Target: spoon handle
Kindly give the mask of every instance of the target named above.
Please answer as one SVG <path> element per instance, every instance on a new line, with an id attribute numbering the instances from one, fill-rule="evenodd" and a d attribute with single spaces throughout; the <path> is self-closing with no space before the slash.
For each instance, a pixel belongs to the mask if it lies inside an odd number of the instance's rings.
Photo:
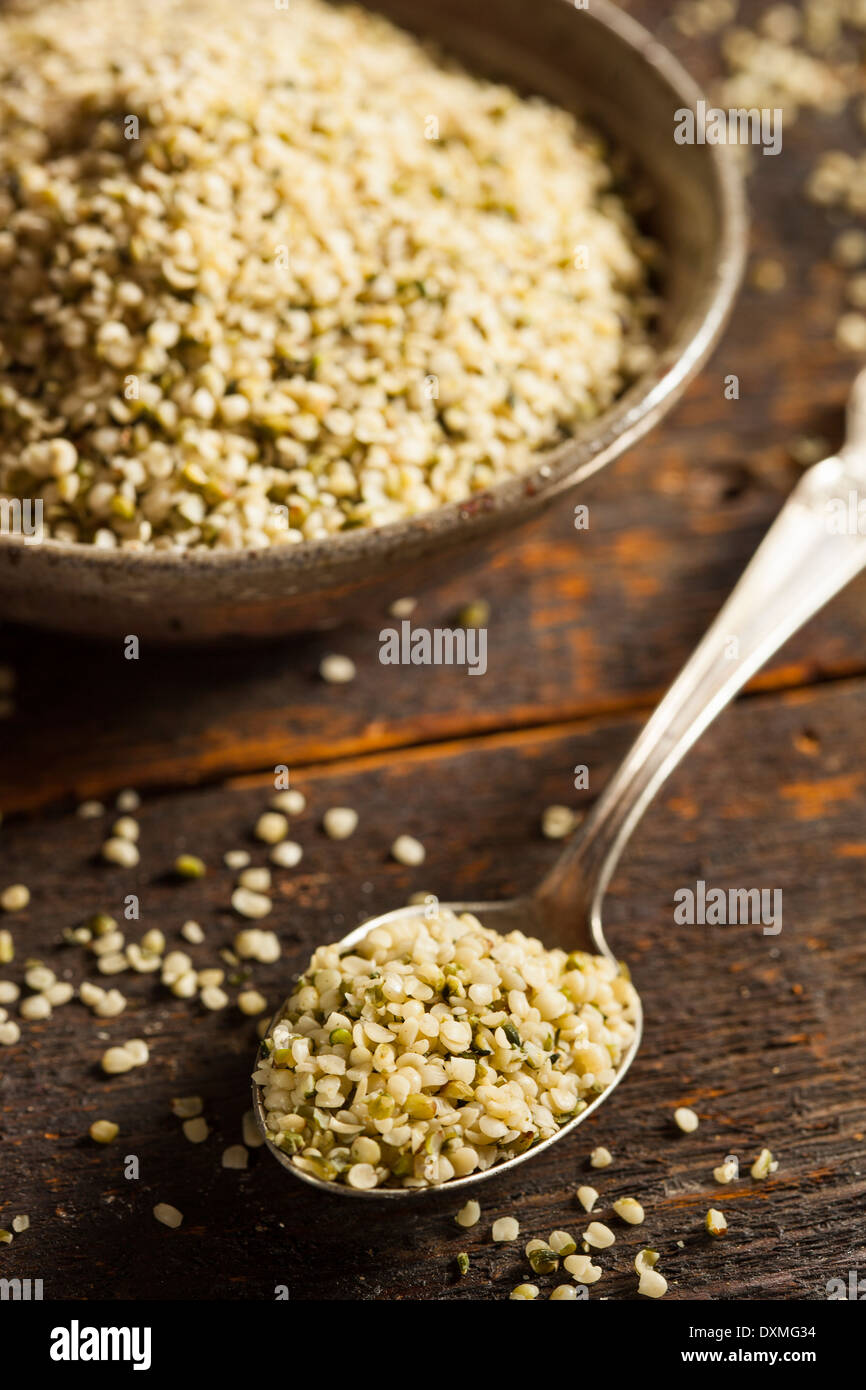
<path id="1" fill-rule="evenodd" d="M 573 840 L 536 891 L 535 900 L 552 932 L 558 928 L 563 943 L 588 926 L 597 949 L 606 949 L 601 929 L 600 902 L 624 847 L 651 800 L 691 746 L 740 689 L 795 631 L 866 566 L 866 373 L 860 373 L 850 397 L 846 443 L 839 454 L 810 467 L 794 489 L 716 619 L 645 726 Z M 864 498 L 862 533 L 857 524 L 860 498 Z"/>

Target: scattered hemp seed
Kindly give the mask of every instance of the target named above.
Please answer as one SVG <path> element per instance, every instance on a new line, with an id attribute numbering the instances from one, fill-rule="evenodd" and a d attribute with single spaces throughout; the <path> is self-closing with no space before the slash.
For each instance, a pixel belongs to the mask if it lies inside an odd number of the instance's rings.
<path id="1" fill-rule="evenodd" d="M 117 1017 L 125 1010 L 127 1001 L 124 995 L 117 989 L 111 989 L 107 991 L 100 990 L 96 985 L 91 988 L 99 991 L 98 997 L 94 997 L 94 1001 L 92 1005 L 93 1011 L 97 1017 L 104 1018 Z M 83 1002 L 87 1003 L 83 995 L 84 986 L 83 984 L 80 991 Z"/>
<path id="2" fill-rule="evenodd" d="M 206 865 L 200 857 L 189 854 L 182 854 L 175 859 L 173 867 L 176 874 L 183 879 L 200 879 L 206 875 Z"/>
<path id="3" fill-rule="evenodd" d="M 548 1244 L 541 1240 L 532 1240 L 525 1246 L 525 1252 L 534 1273 L 538 1275 L 543 1275 L 555 1272 L 559 1266 L 559 1260 L 556 1254 Z"/>
<path id="4" fill-rule="evenodd" d="M 170 1228 L 178 1228 L 182 1223 L 183 1217 L 180 1211 L 176 1208 L 168 1204 L 160 1203 L 153 1208 L 153 1214 L 156 1220 L 162 1224 Z"/>
<path id="5" fill-rule="evenodd" d="M 267 893 L 271 887 L 272 877 L 270 870 L 265 866 L 255 866 L 248 868 L 240 873 L 238 879 L 239 886 L 250 889 L 256 892 Z"/>
<path id="6" fill-rule="evenodd" d="M 247 1168 L 249 1156 L 246 1148 L 243 1144 L 228 1146 L 223 1152 L 221 1161 L 223 1168 L 240 1170 Z"/>
<path id="7" fill-rule="evenodd" d="M 194 998 L 198 991 L 197 973 L 191 969 L 179 973 L 172 981 L 169 986 L 173 995 L 178 998 Z"/>
<path id="8" fill-rule="evenodd" d="M 74 996 L 74 987 L 71 983 L 64 981 L 57 981 L 44 991 L 45 995 L 52 1007 L 59 1007 L 71 1001 Z"/>
<path id="9" fill-rule="evenodd" d="M 417 606 L 417 598 L 407 596 L 393 601 L 388 608 L 388 615 L 397 619 L 409 618 Z"/>
<path id="10" fill-rule="evenodd" d="M 541 825 L 542 833 L 546 838 L 555 840 L 564 838 L 572 832 L 577 822 L 577 816 L 571 808 L 561 805 L 554 804 L 547 807 L 543 810 Z"/>
<path id="11" fill-rule="evenodd" d="M 634 1263 L 634 1268 L 639 1277 L 638 1291 L 641 1295 L 655 1299 L 663 1296 L 667 1291 L 668 1285 L 664 1277 L 654 1268 L 659 1258 L 658 1252 L 652 1249 L 644 1249 L 637 1254 Z"/>
<path id="12" fill-rule="evenodd" d="M 34 965 L 25 972 L 25 984 L 32 990 L 38 992 L 46 990 L 57 981 L 53 971 L 43 965 Z"/>
<path id="13" fill-rule="evenodd" d="M 328 809 L 324 814 L 322 824 L 326 834 L 333 840 L 341 840 L 349 838 L 354 832 L 358 824 L 358 814 L 354 809 L 346 807 L 334 807 Z"/>
<path id="14" fill-rule="evenodd" d="M 96 1142 L 102 1144 L 109 1144 L 119 1135 L 119 1126 L 114 1122 L 106 1120 L 93 1121 L 89 1129 L 89 1135 Z"/>
<path id="15" fill-rule="evenodd" d="M 520 1230 L 518 1221 L 512 1217 L 504 1217 L 494 1222 L 491 1229 L 491 1234 L 493 1242 L 508 1242 L 517 1239 Z"/>
<path id="16" fill-rule="evenodd" d="M 200 924 L 194 921 L 188 921 L 182 925 L 180 935 L 191 944 L 202 944 L 205 939 L 205 934 Z"/>
<path id="17" fill-rule="evenodd" d="M 237 933 L 234 939 L 234 949 L 240 959 L 253 959 L 265 964 L 275 963 L 280 957 L 281 951 L 279 940 L 274 932 L 255 928 L 247 928 Z"/>
<path id="18" fill-rule="evenodd" d="M 240 1010 L 246 1016 L 253 1017 L 263 1014 L 267 1009 L 267 999 L 257 990 L 246 990 L 238 994 L 237 1003 Z"/>
<path id="19" fill-rule="evenodd" d="M 161 958 L 158 954 L 145 951 L 136 943 L 130 943 L 125 949 L 126 959 L 130 967 L 137 973 L 150 973 L 161 968 Z"/>
<path id="20" fill-rule="evenodd" d="M 573 1301 L 577 1299 L 577 1288 L 573 1285 L 562 1284 L 555 1287 L 549 1295 L 549 1300 L 566 1300 Z"/>
<path id="21" fill-rule="evenodd" d="M 590 1166 L 596 1169 L 604 1168 L 611 1165 L 613 1161 L 612 1155 L 608 1149 L 600 1145 L 591 1151 L 590 1158 Z"/>
<path id="22" fill-rule="evenodd" d="M 165 952 L 166 940 L 162 931 L 156 928 L 152 928 L 146 932 L 141 942 L 142 949 L 149 954 L 161 955 Z"/>
<path id="23" fill-rule="evenodd" d="M 468 1200 L 456 1215 L 454 1219 L 459 1226 L 466 1228 L 472 1227 L 477 1224 L 480 1218 L 481 1212 L 480 1204 L 475 1200 Z"/>
<path id="24" fill-rule="evenodd" d="M 120 837 L 112 837 L 105 841 L 102 846 L 101 852 L 103 860 L 109 863 L 129 868 L 137 866 L 141 860 L 137 845 L 131 841 Z"/>
<path id="25" fill-rule="evenodd" d="M 355 664 L 348 656 L 336 654 L 329 654 L 324 657 L 319 666 L 319 676 L 328 684 L 342 684 L 349 683 L 355 679 L 357 673 Z"/>
<path id="26" fill-rule="evenodd" d="M 87 1007 L 92 1008 L 104 997 L 105 991 L 100 987 L 88 981 L 83 981 L 79 988 L 79 996 L 81 1000 Z"/>
<path id="27" fill-rule="evenodd" d="M 570 1233 L 560 1230 L 556 1230 L 551 1233 L 548 1242 L 549 1247 L 558 1255 L 564 1257 L 575 1253 L 577 1247 L 574 1238 Z"/>
<path id="28" fill-rule="evenodd" d="M 209 1010 L 214 1011 L 218 1011 L 226 1008 L 229 1003 L 229 996 L 219 986 L 211 985 L 202 989 L 200 995 L 200 1000 L 203 1006 Z"/>
<path id="29" fill-rule="evenodd" d="M 844 351 L 856 354 L 866 353 L 866 315 L 858 312 L 848 312 L 841 315 L 837 321 L 835 331 L 835 340 L 838 347 Z"/>
<path id="30" fill-rule="evenodd" d="M 596 1249 L 605 1249 L 615 1243 L 615 1234 L 605 1224 L 598 1222 L 592 1222 L 583 1234 L 584 1245 Z"/>
<path id="31" fill-rule="evenodd" d="M 739 1177 L 739 1167 L 737 1159 L 732 1156 L 728 1156 L 721 1165 L 717 1166 L 713 1171 L 713 1176 L 716 1182 L 723 1184 L 727 1184 L 735 1180 Z"/>
<path id="32" fill-rule="evenodd" d="M 171 1110 L 176 1117 L 184 1119 L 195 1117 L 201 1114 L 203 1107 L 203 1100 L 198 1096 L 173 1098 L 171 1102 Z"/>
<path id="33" fill-rule="evenodd" d="M 137 842 L 140 834 L 140 828 L 138 823 L 132 816 L 123 816 L 116 821 L 112 827 L 112 836 L 132 842 Z"/>
<path id="34" fill-rule="evenodd" d="M 123 933 L 114 929 L 116 925 L 112 919 L 108 918 L 103 920 L 111 925 L 111 929 L 98 933 L 93 940 L 90 948 L 92 953 L 98 957 L 112 953 L 118 953 L 124 948 L 125 938 Z"/>
<path id="35" fill-rule="evenodd" d="M 763 293 L 777 293 L 783 289 L 787 281 L 787 277 L 784 265 L 775 258 L 762 258 L 754 262 L 750 272 L 750 279 L 753 286 Z"/>
<path id="36" fill-rule="evenodd" d="M 149 1060 L 149 1048 L 146 1042 L 142 1039 L 132 1039 L 124 1043 L 123 1047 L 133 1059 L 134 1066 L 141 1066 L 146 1065 Z"/>
<path id="37" fill-rule="evenodd" d="M 858 269 L 866 263 L 866 232 L 859 228 L 850 228 L 840 233 L 833 242 L 832 251 L 832 257 L 836 264 L 848 269 Z"/>
<path id="38" fill-rule="evenodd" d="M 709 1209 L 706 1215 L 705 1224 L 707 1232 L 712 1236 L 716 1237 L 723 1236 L 727 1233 L 728 1225 L 727 1221 L 723 1213 L 716 1209 Z"/>
<path id="39" fill-rule="evenodd" d="M 586 1212 L 591 1212 L 595 1203 L 598 1199 L 599 1195 L 598 1191 L 592 1187 L 587 1185 L 581 1185 L 577 1191 L 577 1196 L 578 1200 Z"/>
<path id="40" fill-rule="evenodd" d="M 19 1005 L 19 1014 L 28 1021 L 36 1021 L 45 1019 L 51 1016 L 52 1008 L 49 1000 L 42 994 L 37 994 L 22 1000 Z"/>
<path id="41" fill-rule="evenodd" d="M 267 844 L 274 845 L 284 839 L 288 833 L 289 825 L 287 817 L 280 812 L 269 811 L 262 814 L 257 820 L 254 830 L 255 837 Z"/>
<path id="42" fill-rule="evenodd" d="M 290 816 L 297 816 L 302 814 L 306 807 L 306 798 L 298 789 L 288 789 L 276 793 L 269 802 L 270 808 Z"/>
<path id="43" fill-rule="evenodd" d="M 750 1172 L 753 1179 L 758 1180 L 765 1180 L 771 1173 L 776 1171 L 778 1167 L 778 1162 L 774 1161 L 772 1153 L 769 1149 L 763 1148 L 751 1167 Z"/>
<path id="44" fill-rule="evenodd" d="M 107 914 L 99 913 L 89 918 L 85 925 L 94 939 L 101 939 L 118 931 L 118 924 L 115 918 Z"/>
<path id="45" fill-rule="evenodd" d="M 231 898 L 231 906 L 238 915 L 249 920 L 258 920 L 268 915 L 272 909 L 272 901 L 268 896 L 240 886 L 233 891 Z"/>
<path id="46" fill-rule="evenodd" d="M 296 867 L 301 860 L 303 855 L 302 847 L 297 842 L 289 840 L 284 840 L 272 848 L 269 855 L 270 862 L 279 867 L 289 869 Z"/>
<path id="47" fill-rule="evenodd" d="M 125 1073 L 133 1069 L 137 1064 L 131 1053 L 124 1046 L 114 1046 L 107 1049 L 102 1056 L 101 1063 L 103 1072 L 110 1075 Z"/>
<path id="48" fill-rule="evenodd" d="M 201 1115 L 183 1121 L 182 1130 L 185 1137 L 189 1142 L 196 1144 L 204 1142 L 209 1137 L 210 1129 L 206 1121 Z"/>
<path id="49" fill-rule="evenodd" d="M 18 985 L 11 981 L 5 980 L 0 980 L 0 1004 L 15 1003 L 20 996 L 20 989 Z"/>
<path id="50" fill-rule="evenodd" d="M 13 937 L 10 931 L 3 928 L 0 932 L 0 964 L 8 964 L 12 962 L 15 954 Z"/>
<path id="51" fill-rule="evenodd" d="M 645 1219 L 645 1213 L 643 1207 L 636 1199 L 627 1197 L 615 1201 L 612 1206 L 613 1211 L 629 1225 L 641 1225 Z"/>
<path id="52" fill-rule="evenodd" d="M 192 961 L 185 951 L 170 951 L 163 959 L 163 984 L 173 984 L 192 969 Z"/>
<path id="53" fill-rule="evenodd" d="M 30 1227 L 30 1220 L 29 1215 L 23 1214 L 15 1217 L 12 1222 L 12 1229 L 14 1233 L 18 1234 L 26 1232 Z"/>
<path id="54" fill-rule="evenodd" d="M 122 790 L 118 795 L 116 799 L 116 808 L 122 812 L 126 813 L 136 811 L 141 806 L 141 799 L 138 793 L 134 789 L 128 788 Z"/>
<path id="55" fill-rule="evenodd" d="M 0 1045 L 9 1046 L 16 1044 L 20 1039 L 21 1034 L 20 1027 L 13 1019 L 9 1021 L 0 1023 Z"/>
<path id="56" fill-rule="evenodd" d="M 82 819 L 95 819 L 100 817 L 105 814 L 105 806 L 100 802 L 96 800 L 86 800 L 77 806 L 76 811 L 76 815 Z"/>
<path id="57" fill-rule="evenodd" d="M 251 863 L 251 856 L 247 850 L 235 850 L 226 852 L 223 857 L 224 865 L 231 870 L 236 871 L 246 868 Z"/>
<path id="58" fill-rule="evenodd" d="M 680 1130 L 685 1133 L 692 1133 L 699 1127 L 699 1118 L 697 1114 L 694 1110 L 687 1107 L 679 1107 L 674 1112 L 674 1119 L 675 1123 Z"/>
<path id="59" fill-rule="evenodd" d="M 197 983 L 200 989 L 221 987 L 225 978 L 225 973 L 221 968 L 215 967 L 210 967 L 196 972 Z"/>
<path id="60" fill-rule="evenodd" d="M 469 1255 L 465 1252 L 459 1252 L 456 1258 L 456 1261 L 459 1275 L 462 1277 L 468 1273 L 470 1266 Z"/>
<path id="61" fill-rule="evenodd" d="M 125 953 L 111 951 L 100 955 L 97 968 L 103 975 L 112 975 L 125 972 L 128 968 L 128 962 Z"/>
<path id="62" fill-rule="evenodd" d="M 525 1283 L 519 1285 L 514 1288 L 509 1296 L 511 1301 L 529 1301 L 537 1299 L 539 1295 L 539 1291 L 538 1287 L 532 1284 Z"/>
<path id="63" fill-rule="evenodd" d="M 12 1232 L 4 1228 L 0 1228 L 0 1243 L 11 1244 L 13 1240 L 13 1236 Z"/>
<path id="64" fill-rule="evenodd" d="M 819 436 L 800 435 L 794 439 L 788 447 L 788 453 L 792 461 L 800 467 L 806 468 L 829 456 L 831 449 L 829 441 Z"/>
<path id="65" fill-rule="evenodd" d="M 585 1254 L 573 1254 L 566 1257 L 563 1261 L 564 1268 L 574 1279 L 578 1283 L 589 1285 L 595 1283 L 600 1279 L 603 1272 L 601 1266 L 593 1264 L 591 1255 Z"/>
<path id="66" fill-rule="evenodd" d="M 490 604 L 486 600 L 478 599 L 469 602 L 460 609 L 456 616 L 457 625 L 466 629 L 474 629 L 486 627 L 489 621 L 491 612 Z"/>
<path id="67" fill-rule="evenodd" d="M 393 843 L 391 847 L 391 855 L 397 862 L 407 866 L 417 866 L 423 863 L 426 857 L 426 851 L 423 845 L 415 838 L 407 834 L 401 834 Z"/>
<path id="68" fill-rule="evenodd" d="M 83 925 L 75 928 L 65 928 L 62 935 L 64 943 L 68 945 L 89 945 L 92 940 L 92 932 L 88 926 Z"/>
<path id="69" fill-rule="evenodd" d="M 0 893 L 0 908 L 6 912 L 17 912 L 26 908 L 30 901 L 30 891 L 24 884 L 12 884 Z"/>

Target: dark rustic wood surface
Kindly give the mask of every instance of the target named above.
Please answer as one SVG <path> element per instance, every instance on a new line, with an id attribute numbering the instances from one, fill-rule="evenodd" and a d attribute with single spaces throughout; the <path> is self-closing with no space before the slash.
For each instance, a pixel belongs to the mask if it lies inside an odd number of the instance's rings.
<path id="1" fill-rule="evenodd" d="M 619 1195 L 639 1195 L 648 1212 L 643 1228 L 622 1226 L 591 1297 L 635 1298 L 634 1251 L 655 1244 L 674 1299 L 824 1299 L 828 1278 L 866 1271 L 863 888 L 866 844 L 862 726 L 866 705 L 866 585 L 856 584 L 797 636 L 692 753 L 635 837 L 605 903 L 611 943 L 630 963 L 648 1015 L 644 1044 L 622 1088 L 570 1138 L 530 1164 L 481 1186 L 482 1223 L 467 1234 L 453 1225 L 457 1194 L 441 1193 L 381 1216 L 298 1185 L 259 1149 L 245 1174 L 220 1169 L 221 1148 L 238 1141 L 256 1032 L 233 1008 L 215 1016 L 168 995 L 150 975 L 118 978 L 131 1003 L 121 1019 L 100 1022 L 74 1002 L 0 1052 L 0 1225 L 27 1211 L 32 1229 L 0 1249 L 0 1274 L 44 1279 L 46 1297 L 267 1298 L 283 1283 L 293 1298 L 501 1298 L 528 1273 L 520 1254 L 526 1238 L 587 1225 L 574 1191 L 585 1180 L 601 1189 L 600 1218 Z M 831 346 L 843 278 L 827 261 L 828 221 L 797 194 L 817 150 L 847 134 L 826 120 L 796 127 L 753 182 L 755 247 L 784 261 L 789 285 L 772 297 L 746 286 L 723 346 L 670 420 L 597 482 L 589 532 L 575 534 L 565 502 L 472 579 L 444 584 L 421 599 L 416 620 L 435 626 L 476 594 L 492 603 L 488 676 L 379 666 L 380 613 L 351 630 L 240 652 L 157 653 L 128 664 L 118 651 L 7 628 L 0 651 L 19 670 L 19 713 L 2 726 L 0 881 L 30 884 L 31 907 L 10 919 L 19 958 L 0 973 L 19 980 L 24 957 L 40 956 L 77 984 L 86 974 L 82 952 L 58 945 L 61 930 L 97 910 L 119 913 L 125 892 L 141 895 L 141 930 L 159 924 L 172 939 L 189 916 L 206 926 L 207 945 L 189 948 L 199 964 L 211 963 L 235 930 L 222 851 L 243 844 L 268 792 L 268 768 L 286 762 L 310 803 L 296 830 L 306 854 L 297 871 L 278 872 L 273 923 L 283 939 L 283 960 L 253 973 L 274 1004 L 309 947 L 422 888 L 444 897 L 493 897 L 529 887 L 557 852 L 537 831 L 545 804 L 582 799 L 571 790 L 574 763 L 590 766 L 590 800 L 726 594 L 797 474 L 786 448 L 800 432 L 837 439 L 851 365 Z M 782 888 L 785 925 L 775 938 L 754 927 L 684 927 L 673 923 L 673 893 L 701 878 L 717 886 Z M 112 869 L 96 860 L 102 825 L 70 814 L 74 799 L 131 785 L 144 789 L 141 868 Z M 97 1063 L 105 1045 L 136 1035 L 150 1040 L 151 1064 L 120 1078 L 103 1078 Z M 707 79 L 714 72 L 713 43 L 681 40 L 650 1 L 632 6 Z M 168 1106 L 171 1096 L 201 1093 L 213 1134 L 201 1147 L 188 1144 Z M 362 820 L 354 838 L 335 845 L 320 832 L 320 813 L 332 804 L 356 805 Z M 322 653 L 348 651 L 360 670 L 351 687 L 327 688 L 315 674 Z M 428 863 L 410 872 L 388 861 L 388 844 L 403 829 L 428 845 Z M 200 884 L 177 885 L 165 872 L 181 849 L 202 853 L 212 870 Z M 521 1220 L 519 1246 L 492 1246 L 489 1224 L 505 1213 Z M 781 1162 L 767 1183 L 752 1182 L 746 1165 L 765 1143 Z M 89 1123 L 104 1115 L 122 1126 L 117 1144 L 101 1149 L 86 1138 Z M 741 1155 L 744 1178 L 719 1189 L 710 1172 L 728 1151 Z M 703 1119 L 696 1135 L 680 1135 L 670 1117 L 677 1104 L 693 1104 Z M 726 1211 L 729 1236 L 713 1243 L 701 1224 L 710 1204 Z M 150 1212 L 162 1200 L 184 1211 L 181 1230 L 159 1227 Z M 602 1142 L 616 1157 L 606 1172 L 588 1169 L 588 1151 Z M 733 370 L 741 379 L 741 399 L 725 401 L 721 382 Z M 464 1281 L 456 1278 L 455 1255 L 465 1248 L 473 1261 Z M 140 1158 L 140 1180 L 122 1177 L 125 1155 Z"/>

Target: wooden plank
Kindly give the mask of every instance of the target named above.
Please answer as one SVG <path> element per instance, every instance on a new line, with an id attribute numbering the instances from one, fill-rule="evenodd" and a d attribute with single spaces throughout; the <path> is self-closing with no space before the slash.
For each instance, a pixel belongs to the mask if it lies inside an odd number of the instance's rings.
<path id="1" fill-rule="evenodd" d="M 645 442 L 596 481 L 588 532 L 574 532 L 570 501 L 507 542 L 500 554 L 471 577 L 439 584 L 420 604 L 415 622 L 447 626 L 464 600 L 481 594 L 491 601 L 489 673 L 479 681 L 448 669 L 381 671 L 377 660 L 384 613 L 337 634 L 227 652 L 165 653 L 144 649 L 139 662 L 125 662 L 121 652 L 35 633 L 6 631 L 0 650 L 20 671 L 19 715 L 0 727 L 6 749 L 0 768 L 0 809 L 35 808 L 65 797 L 104 793 L 128 781 L 152 787 L 205 780 L 288 761 L 296 765 L 475 732 L 522 727 L 647 704 L 657 698 L 723 600 L 798 473 L 785 450 L 801 432 L 839 441 L 845 395 L 855 365 L 833 347 L 833 326 L 844 301 L 842 272 L 827 261 L 832 231 L 824 212 L 802 201 L 802 186 L 822 145 L 852 145 L 844 120 L 804 119 L 785 133 L 784 157 L 763 159 L 752 183 L 755 254 L 780 257 L 789 277 L 782 292 L 770 296 L 746 286 L 721 349 L 673 415 Z M 866 585 L 858 583 L 775 659 L 760 684 L 795 684 L 863 671 L 862 617 Z M 349 691 L 325 688 L 315 675 L 320 656 L 335 647 L 354 656 L 361 674 Z M 712 43 L 687 43 L 668 23 L 662 29 L 704 79 L 718 67 Z M 654 2 L 633 8 L 657 27 L 666 8 Z M 724 380 L 732 372 L 740 379 L 739 400 L 725 399 Z"/>
<path id="2" fill-rule="evenodd" d="M 827 1279 L 866 1267 L 862 1220 L 866 1110 L 862 1088 L 866 946 L 862 928 L 862 868 L 866 847 L 861 771 L 852 751 L 852 731 L 862 726 L 866 684 L 853 682 L 742 700 L 696 748 L 636 837 L 605 906 L 611 941 L 632 966 L 647 1012 L 646 1038 L 632 1071 L 601 1112 L 549 1154 L 480 1188 L 483 1221 L 469 1233 L 454 1226 L 455 1196 L 443 1191 L 371 1225 L 369 1212 L 297 1185 L 260 1149 L 244 1175 L 219 1168 L 221 1148 L 237 1141 L 255 1036 L 234 1009 L 215 1016 L 168 995 L 148 976 L 120 976 L 130 1007 L 118 1020 L 97 1021 L 75 1002 L 40 1024 L 25 1024 L 22 1044 L 0 1052 L 0 1225 L 26 1210 L 33 1224 L 2 1252 L 3 1275 L 45 1279 L 45 1297 L 267 1298 L 283 1283 L 294 1299 L 501 1298 L 528 1273 L 520 1255 L 526 1238 L 588 1224 L 574 1197 L 579 1182 L 591 1180 L 602 1193 L 598 1216 L 620 1195 L 638 1195 L 649 1213 L 642 1228 L 613 1223 L 618 1243 L 599 1257 L 606 1273 L 590 1297 L 634 1297 L 634 1253 L 649 1242 L 659 1248 L 673 1299 L 824 1299 Z M 291 968 L 317 940 L 341 934 L 360 916 L 397 904 L 414 890 L 493 897 L 530 887 L 557 853 L 538 833 L 539 811 L 550 801 L 571 801 L 572 766 L 587 763 L 593 789 L 602 786 L 636 726 L 626 718 L 544 731 L 527 731 L 310 769 L 297 779 L 309 802 L 296 830 L 306 854 L 297 871 L 279 874 L 273 924 L 285 947 L 281 962 L 254 974 L 273 1003 L 285 989 Z M 77 982 L 83 977 L 80 952 L 55 945 L 62 930 L 96 909 L 119 913 L 127 891 L 141 895 L 141 930 L 158 924 L 178 947 L 180 923 L 192 916 L 206 927 L 207 943 L 190 951 L 202 966 L 232 939 L 231 876 L 218 866 L 223 850 L 242 844 L 267 795 L 265 784 L 243 783 L 148 797 L 140 813 L 142 864 L 134 873 L 95 863 L 102 826 L 60 814 L 3 826 L 1 881 L 24 880 L 34 889 L 29 911 L 11 919 L 20 958 L 2 974 L 19 979 L 24 955 L 37 955 Z M 702 878 L 712 886 L 782 888 L 783 930 L 772 937 L 751 926 L 679 927 L 673 920 L 673 892 Z M 746 1165 L 765 1143 L 779 1156 L 779 1170 L 767 1183 L 714 1184 L 711 1169 L 730 1151 Z M 145 1035 L 153 1048 L 150 1065 L 120 1078 L 104 1079 L 96 1064 L 105 1045 Z M 171 1096 L 201 1093 L 213 1134 L 202 1146 L 188 1145 L 168 1107 Z M 362 812 L 356 836 L 336 845 L 317 828 L 324 807 L 351 804 Z M 388 844 L 403 829 L 419 835 L 429 848 L 426 865 L 411 871 L 388 861 Z M 199 883 L 177 885 L 165 872 L 181 849 L 203 854 L 212 871 Z M 518 1246 L 492 1246 L 489 1223 L 507 1213 L 522 1222 Z M 122 1137 L 108 1149 L 90 1144 L 86 1128 L 99 1116 L 118 1121 Z M 731 1230 L 723 1243 L 709 1240 L 701 1225 L 710 1204 L 725 1210 Z M 670 1118 L 677 1104 L 692 1104 L 703 1118 L 695 1136 L 680 1135 Z M 177 1232 L 158 1226 L 150 1212 L 162 1200 L 185 1213 Z M 616 1160 L 604 1173 L 587 1168 L 587 1153 L 600 1142 Z M 129 1153 L 141 1160 L 140 1180 L 125 1181 L 121 1165 Z M 471 1254 L 471 1274 L 459 1282 L 453 1261 L 461 1248 Z"/>

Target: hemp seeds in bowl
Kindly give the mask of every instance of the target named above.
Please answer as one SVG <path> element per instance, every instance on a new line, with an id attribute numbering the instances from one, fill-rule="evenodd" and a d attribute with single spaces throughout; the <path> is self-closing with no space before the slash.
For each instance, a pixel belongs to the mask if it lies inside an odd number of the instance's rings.
<path id="1" fill-rule="evenodd" d="M 639 232 L 620 186 L 620 174 L 600 137 L 563 109 L 471 75 L 367 10 L 294 0 L 284 14 L 269 0 L 156 0 L 130 7 L 107 0 L 13 0 L 0 18 L 0 499 L 41 501 L 44 539 L 128 551 L 233 551 L 288 546 L 403 520 L 466 499 L 534 466 L 539 455 L 599 416 L 651 362 L 653 245 Z"/>
<path id="2" fill-rule="evenodd" d="M 502 936 L 468 913 L 458 916 L 443 907 L 431 916 L 408 915 L 372 931 L 342 954 L 339 945 L 320 946 L 262 1046 L 255 1074 L 268 1141 L 303 1174 L 361 1191 L 383 1188 L 424 1189 L 487 1170 L 551 1137 L 613 1083 L 634 1036 L 640 1001 L 625 972 L 606 957 L 552 950 L 517 931 Z"/>

